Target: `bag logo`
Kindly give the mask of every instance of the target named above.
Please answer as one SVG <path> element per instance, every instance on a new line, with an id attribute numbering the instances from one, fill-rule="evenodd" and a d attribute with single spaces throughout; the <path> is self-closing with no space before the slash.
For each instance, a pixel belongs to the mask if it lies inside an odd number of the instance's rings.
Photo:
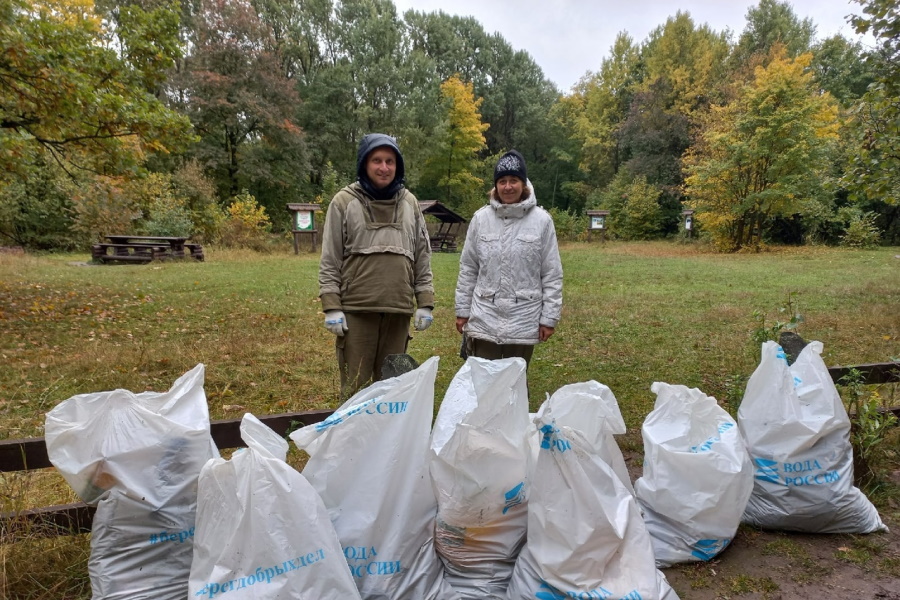
<path id="1" fill-rule="evenodd" d="M 513 507 L 523 503 L 525 501 L 524 482 L 520 482 L 520 483 L 505 493 L 505 504 L 501 514 L 505 514 Z"/>
<path id="2" fill-rule="evenodd" d="M 773 483 L 780 483 L 780 479 L 777 467 L 779 463 L 776 461 L 759 458 L 754 458 L 754 461 L 758 467 L 755 478 Z"/>
<path id="3" fill-rule="evenodd" d="M 728 546 L 730 539 L 707 539 L 699 540 L 693 545 L 691 555 L 703 561 L 707 561 L 713 558 Z"/>

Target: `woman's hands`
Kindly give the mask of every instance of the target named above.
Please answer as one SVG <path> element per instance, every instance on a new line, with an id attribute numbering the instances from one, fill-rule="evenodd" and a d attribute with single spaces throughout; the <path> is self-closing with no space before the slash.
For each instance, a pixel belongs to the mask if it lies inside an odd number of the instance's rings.
<path id="1" fill-rule="evenodd" d="M 457 317 L 456 320 L 456 328 L 461 335 L 464 331 L 464 327 L 468 321 L 470 319 L 462 317 Z"/>

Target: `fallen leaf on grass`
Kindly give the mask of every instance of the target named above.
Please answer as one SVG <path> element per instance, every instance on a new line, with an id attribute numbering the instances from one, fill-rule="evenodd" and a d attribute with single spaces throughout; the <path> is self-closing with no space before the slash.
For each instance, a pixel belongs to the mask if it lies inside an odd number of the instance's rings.
<path id="1" fill-rule="evenodd" d="M 222 408 L 226 411 L 230 411 L 245 410 L 245 407 L 241 405 L 223 405 Z"/>

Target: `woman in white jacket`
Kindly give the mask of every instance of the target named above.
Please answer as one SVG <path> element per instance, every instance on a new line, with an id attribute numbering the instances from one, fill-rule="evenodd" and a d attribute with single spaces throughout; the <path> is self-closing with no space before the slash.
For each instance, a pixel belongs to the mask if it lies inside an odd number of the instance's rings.
<path id="1" fill-rule="evenodd" d="M 537 204 L 533 188 L 527 178 L 525 161 L 517 151 L 511 150 L 501 157 L 494 170 L 494 186 L 490 194 L 490 204 L 478 210 L 470 222 L 462 255 L 455 297 L 456 327 L 467 338 L 466 349 L 468 355 L 494 359 L 518 356 L 529 362 L 536 344 L 547 340 L 553 335 L 561 314 L 563 274 L 552 217 Z"/>

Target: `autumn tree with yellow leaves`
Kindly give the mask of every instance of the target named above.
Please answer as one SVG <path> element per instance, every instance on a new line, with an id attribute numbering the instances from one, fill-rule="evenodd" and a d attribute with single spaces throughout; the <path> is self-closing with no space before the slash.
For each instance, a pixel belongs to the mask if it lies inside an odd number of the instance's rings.
<path id="1" fill-rule="evenodd" d="M 155 94 L 157 86 L 180 52 L 177 43 L 179 5 L 162 3 L 151 12 L 129 6 L 121 33 L 114 39 L 91 0 L 8 0 L 0 4 L 0 144 L 0 180 L 15 174 L 28 176 L 30 166 L 53 162 L 72 174 L 81 171 L 108 174 L 130 171 L 151 153 L 181 150 L 193 140 L 189 119 L 166 108 Z"/>
<path id="2" fill-rule="evenodd" d="M 423 179 L 435 182 L 440 195 L 438 199 L 455 209 L 459 209 L 468 216 L 483 203 L 484 180 L 477 175 L 481 169 L 479 153 L 487 147 L 484 132 L 490 127 L 482 121 L 479 109 L 483 99 L 474 97 L 473 84 L 464 82 L 456 74 L 441 84 L 441 94 L 446 112 L 446 116 L 440 129 L 434 151 L 426 162 Z"/>
<path id="3" fill-rule="evenodd" d="M 819 91 L 810 68 L 811 54 L 803 54 L 794 59 L 787 58 L 783 48 L 776 48 L 768 65 L 757 67 L 753 79 L 739 90 L 735 100 L 723 106 L 714 106 L 704 121 L 698 141 L 685 155 L 686 193 L 697 220 L 720 250 L 731 251 L 756 247 L 763 241 L 773 218 L 780 216 L 809 215 L 821 210 L 826 196 L 823 187 L 828 172 L 830 152 L 838 134 L 838 107 L 831 95 Z"/>

